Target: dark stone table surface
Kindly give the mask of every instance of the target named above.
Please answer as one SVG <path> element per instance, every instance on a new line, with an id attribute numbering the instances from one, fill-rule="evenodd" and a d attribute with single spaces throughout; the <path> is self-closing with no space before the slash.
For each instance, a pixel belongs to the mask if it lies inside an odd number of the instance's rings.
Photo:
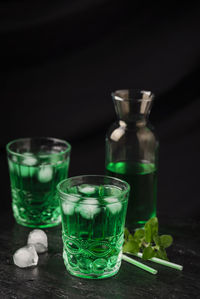
<path id="1" fill-rule="evenodd" d="M 102 280 L 90 280 L 73 277 L 66 270 L 63 262 L 62 253 L 61 226 L 45 230 L 48 236 L 49 246 L 48 253 L 40 254 L 38 265 L 33 268 L 21 269 L 14 265 L 12 257 L 15 251 L 26 244 L 28 234 L 31 229 L 16 224 L 10 212 L 0 213 L 0 298 L 59 298 L 112 298 L 118 299 L 123 298 L 193 298 L 200 298 L 200 222 L 190 219 L 184 220 L 172 219 L 165 217 L 159 217 L 160 227 L 160 232 L 172 234 L 174 238 L 174 244 L 168 250 L 168 255 L 171 261 L 184 265 L 183 271 L 179 271 L 150 262 L 145 262 L 158 270 L 158 274 L 154 276 L 123 261 L 120 270 L 116 276 Z"/>

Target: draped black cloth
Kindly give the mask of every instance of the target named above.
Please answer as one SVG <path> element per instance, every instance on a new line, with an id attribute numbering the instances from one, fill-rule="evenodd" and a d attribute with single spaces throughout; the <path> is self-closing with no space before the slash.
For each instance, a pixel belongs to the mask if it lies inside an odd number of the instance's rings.
<path id="1" fill-rule="evenodd" d="M 0 4 L 1 76 L 0 96 L 1 102 L 1 111 L 0 124 L 1 128 L 0 145 L 1 185 L 2 204 L 6 210 L 10 207 L 10 193 L 5 148 L 7 142 L 18 137 L 35 136 L 49 136 L 67 139 L 72 145 L 72 152 L 70 168 L 70 175 L 104 173 L 104 142 L 106 130 L 115 119 L 115 115 L 110 94 L 113 90 L 127 88 L 139 88 L 153 91 L 156 96 L 150 119 L 157 130 L 160 140 L 158 211 L 171 216 L 199 218 L 200 214 L 199 175 L 200 163 L 200 87 L 199 80 L 200 69 L 199 61 L 200 45 L 199 36 L 200 26 L 198 6 L 193 2 L 177 6 L 163 2 L 158 5 L 152 2 L 146 5 L 142 1 L 84 0 L 83 1 L 27 1 L 5 1 Z"/>

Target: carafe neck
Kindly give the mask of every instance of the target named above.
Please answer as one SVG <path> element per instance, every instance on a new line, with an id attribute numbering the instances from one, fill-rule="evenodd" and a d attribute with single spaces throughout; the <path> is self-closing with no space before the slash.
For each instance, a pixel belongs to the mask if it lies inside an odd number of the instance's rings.
<path id="1" fill-rule="evenodd" d="M 146 125 L 147 120 L 150 113 L 154 96 L 150 91 L 145 91 L 126 89 L 128 90 L 118 90 L 112 93 L 112 96 L 116 113 L 119 120 L 121 120 L 126 123 L 134 124 L 138 126 L 142 126 Z"/>

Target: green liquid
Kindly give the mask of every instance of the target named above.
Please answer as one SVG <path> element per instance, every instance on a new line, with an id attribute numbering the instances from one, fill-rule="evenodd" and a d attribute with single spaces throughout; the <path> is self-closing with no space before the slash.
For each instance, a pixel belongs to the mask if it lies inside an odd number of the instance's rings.
<path id="1" fill-rule="evenodd" d="M 121 190 L 108 185 L 103 187 L 103 192 L 101 187 L 96 186 L 97 190 L 96 194 L 84 194 L 91 199 L 86 206 L 84 199 L 80 197 L 80 200 L 76 202 L 70 202 L 65 199 L 61 199 L 61 212 L 63 228 L 63 240 L 64 246 L 63 257 L 67 270 L 72 274 L 76 276 L 88 278 L 103 278 L 111 276 L 118 272 L 121 262 L 121 255 L 124 238 L 124 226 L 127 207 L 127 200 L 122 202 L 120 196 Z M 104 198 L 106 196 L 117 199 L 117 202 L 110 204 L 105 203 Z M 73 186 L 73 193 L 75 191 Z"/>
<path id="2" fill-rule="evenodd" d="M 149 163 L 138 163 L 120 162 L 115 163 L 109 163 L 107 166 L 107 174 L 124 180 L 129 183 L 131 188 L 129 197 L 127 215 L 126 222 L 126 226 L 131 230 L 141 227 L 151 218 L 156 216 L 156 209 L 157 187 L 157 173 L 156 169 L 155 164 Z"/>
<path id="3" fill-rule="evenodd" d="M 9 165 L 11 185 L 12 201 L 12 205 L 14 216 L 17 222 L 22 225 L 32 227 L 49 227 L 54 226 L 60 223 L 61 219 L 60 215 L 59 202 L 56 196 L 56 186 L 59 182 L 67 177 L 69 161 L 65 161 L 61 163 L 51 164 L 43 164 L 31 166 L 27 165 L 19 164 L 9 159 L 8 161 Z"/>

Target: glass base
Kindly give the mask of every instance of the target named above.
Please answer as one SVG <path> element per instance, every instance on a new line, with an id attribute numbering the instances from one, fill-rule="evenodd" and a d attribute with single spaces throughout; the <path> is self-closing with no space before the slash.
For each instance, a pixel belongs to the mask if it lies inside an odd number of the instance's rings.
<path id="1" fill-rule="evenodd" d="M 78 264 L 72 266 L 69 262 L 65 251 L 63 251 L 63 255 L 64 263 L 68 272 L 72 275 L 77 277 L 89 279 L 102 279 L 110 277 L 116 275 L 120 268 L 121 264 L 121 260 L 119 257 L 118 260 L 113 267 L 109 267 L 107 260 L 103 258 L 97 259 L 93 261 L 93 265 L 95 262 L 96 266 L 96 268 L 92 267 L 91 261 L 88 257 L 81 258 L 77 260 Z"/>
<path id="2" fill-rule="evenodd" d="M 16 222 L 20 225 L 27 227 L 34 228 L 46 228 L 53 227 L 57 226 L 61 224 L 61 220 L 58 222 L 43 224 L 32 224 L 31 222 L 31 224 L 20 220 L 16 218 L 15 217 Z"/>
<path id="3" fill-rule="evenodd" d="M 117 270 L 106 274 L 106 273 L 103 275 L 98 276 L 95 274 L 91 275 L 85 274 L 80 272 L 72 271 L 71 270 L 67 268 L 68 272 L 72 275 L 78 277 L 88 279 L 103 279 L 111 277 L 117 274 L 119 270 L 118 268 Z"/>
<path id="4" fill-rule="evenodd" d="M 37 228 L 44 228 L 53 227 L 59 225 L 61 222 L 61 217 L 60 213 L 59 208 L 54 210 L 53 212 L 49 213 L 45 211 L 39 213 L 36 209 L 36 211 L 32 210 L 28 210 L 24 208 L 18 207 L 13 201 L 12 206 L 14 217 L 17 223 L 21 225 L 26 227 Z"/>
<path id="5" fill-rule="evenodd" d="M 84 273 L 79 271 L 75 271 L 70 265 L 65 262 L 65 265 L 67 270 L 71 275 L 82 278 L 89 279 L 102 279 L 111 277 L 117 274 L 120 268 L 120 265 L 117 266 L 117 269 L 116 267 L 111 271 L 102 273 L 102 274 L 93 273 L 87 274 L 89 273 Z"/>

